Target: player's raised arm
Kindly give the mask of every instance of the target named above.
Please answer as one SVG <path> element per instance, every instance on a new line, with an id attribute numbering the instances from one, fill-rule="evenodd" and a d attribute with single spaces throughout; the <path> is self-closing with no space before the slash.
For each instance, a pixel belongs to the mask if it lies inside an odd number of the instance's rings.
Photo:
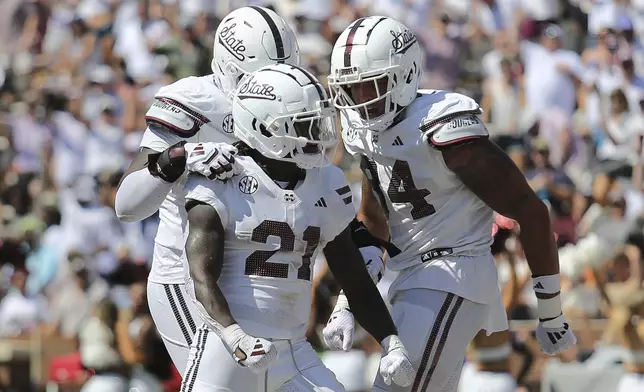
<path id="1" fill-rule="evenodd" d="M 520 240 L 533 276 L 534 289 L 538 299 L 538 310 L 540 322 L 537 334 L 541 331 L 543 336 L 539 337 L 542 349 L 547 353 L 554 353 L 574 344 L 576 340 L 568 328 L 561 311 L 559 264 L 556 242 L 552 230 L 548 209 L 530 187 L 522 173 L 508 156 L 487 137 L 487 131 L 480 121 L 475 124 L 470 116 L 460 128 L 458 122 L 438 125 L 432 132 L 430 143 L 441 151 L 445 164 L 462 182 L 465 186 L 493 210 L 518 222 L 521 228 Z"/>
<path id="2" fill-rule="evenodd" d="M 389 238 L 389 233 L 387 219 L 381 206 L 380 202 L 377 198 L 368 179 L 365 174 L 362 179 L 362 187 L 360 207 L 358 213 L 358 220 L 362 222 L 366 226 L 369 231 L 382 240 L 387 241 Z M 368 173 L 364 163 L 360 165 L 366 173 Z"/>
<path id="3" fill-rule="evenodd" d="M 148 217 L 157 211 L 177 180 L 188 170 L 213 178 L 225 179 L 235 174 L 237 169 L 233 156 L 236 152 L 235 148 L 225 143 L 186 143 L 198 133 L 205 122 L 203 117 L 186 108 L 184 104 L 158 95 L 155 101 L 146 114 L 146 119 L 148 127 L 144 133 L 140 151 L 126 172 L 118 187 L 115 203 L 115 208 L 118 218 L 123 221 L 138 221 Z"/>
<path id="4" fill-rule="evenodd" d="M 196 303 L 199 312 L 206 325 L 219 336 L 238 364 L 256 373 L 264 372 L 277 357 L 277 350 L 271 342 L 261 338 L 256 338 L 245 333 L 232 316 L 229 306 L 217 282 L 221 273 L 224 260 L 224 247 L 225 231 L 219 213 L 212 206 L 189 198 L 185 206 L 188 212 L 189 232 L 186 244 L 186 254 L 189 266 L 190 274 L 193 280 Z"/>
<path id="5" fill-rule="evenodd" d="M 343 232 L 325 246 L 324 251 L 330 271 L 338 281 L 344 292 L 348 301 L 348 305 L 358 321 L 370 334 L 380 342 L 384 351 L 380 366 L 380 372 L 385 380 L 403 386 L 409 386 L 413 380 L 415 373 L 410 361 L 406 350 L 397 336 L 397 331 L 386 306 L 366 267 L 362 256 L 352 239 L 352 229 L 349 225 Z"/>
<path id="6" fill-rule="evenodd" d="M 124 175 L 118 186 L 115 203 L 115 208 L 118 218 L 123 221 L 137 221 L 147 218 L 156 212 L 168 194 L 174 183 L 184 173 L 186 160 L 183 143 L 177 143 L 167 148 L 161 152 L 157 152 L 151 149 L 143 147 Z"/>

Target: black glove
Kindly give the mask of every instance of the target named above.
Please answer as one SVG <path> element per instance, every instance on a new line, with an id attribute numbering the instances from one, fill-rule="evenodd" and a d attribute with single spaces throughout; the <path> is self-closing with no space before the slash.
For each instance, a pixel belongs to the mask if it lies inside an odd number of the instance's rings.
<path id="1" fill-rule="evenodd" d="M 181 141 L 169 147 L 160 154 L 153 154 L 149 155 L 148 166 L 149 171 L 153 176 L 158 177 L 167 182 L 172 183 L 179 179 L 184 172 L 186 167 L 185 145 L 187 141 Z"/>

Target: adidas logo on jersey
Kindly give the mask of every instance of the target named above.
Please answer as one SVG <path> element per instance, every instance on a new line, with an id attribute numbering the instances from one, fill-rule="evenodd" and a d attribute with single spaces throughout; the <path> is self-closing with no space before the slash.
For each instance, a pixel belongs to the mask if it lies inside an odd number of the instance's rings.
<path id="1" fill-rule="evenodd" d="M 316 207 L 327 207 L 326 200 L 325 202 L 324 198 L 320 198 L 315 204 Z"/>
<path id="2" fill-rule="evenodd" d="M 392 146 L 402 146 L 403 144 L 402 139 L 398 136 L 397 135 L 392 144 Z"/>
<path id="3" fill-rule="evenodd" d="M 539 282 L 532 288 L 536 289 L 540 289 L 543 290 L 544 288 L 544 287 L 541 282 Z"/>

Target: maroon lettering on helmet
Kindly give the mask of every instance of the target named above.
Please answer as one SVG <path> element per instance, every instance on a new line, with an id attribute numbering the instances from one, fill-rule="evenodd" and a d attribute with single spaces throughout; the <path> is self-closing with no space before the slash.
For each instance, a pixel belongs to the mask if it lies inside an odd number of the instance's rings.
<path id="1" fill-rule="evenodd" d="M 235 31 L 236 23 L 233 23 L 229 26 L 224 26 L 220 32 L 218 39 L 220 44 L 233 56 L 240 61 L 244 61 L 246 57 L 245 54 L 246 47 L 245 46 L 242 39 L 237 38 L 235 35 Z"/>
<path id="2" fill-rule="evenodd" d="M 257 82 L 254 77 L 251 77 L 243 83 L 239 88 L 237 92 L 237 96 L 240 100 L 252 98 L 257 99 L 274 100 L 277 98 L 273 92 L 275 87 L 267 84 Z"/>

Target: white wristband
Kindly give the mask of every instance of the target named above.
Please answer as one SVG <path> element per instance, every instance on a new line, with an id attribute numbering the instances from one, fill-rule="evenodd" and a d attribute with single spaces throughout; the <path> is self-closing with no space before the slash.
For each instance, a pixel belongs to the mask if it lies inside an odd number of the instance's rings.
<path id="1" fill-rule="evenodd" d="M 343 309 L 350 309 L 350 308 L 348 300 L 342 290 L 340 292 L 337 299 L 336 304 L 334 308 L 334 312 Z"/>
<path id="2" fill-rule="evenodd" d="M 544 294 L 556 294 L 560 292 L 561 288 L 560 274 L 554 274 L 556 275 L 551 275 L 536 277 L 532 277 L 533 283 L 533 288 L 535 293 Z"/>
<path id="3" fill-rule="evenodd" d="M 397 335 L 389 335 L 380 342 L 381 346 L 386 353 L 387 353 L 398 347 L 404 347 L 404 346 Z"/>

